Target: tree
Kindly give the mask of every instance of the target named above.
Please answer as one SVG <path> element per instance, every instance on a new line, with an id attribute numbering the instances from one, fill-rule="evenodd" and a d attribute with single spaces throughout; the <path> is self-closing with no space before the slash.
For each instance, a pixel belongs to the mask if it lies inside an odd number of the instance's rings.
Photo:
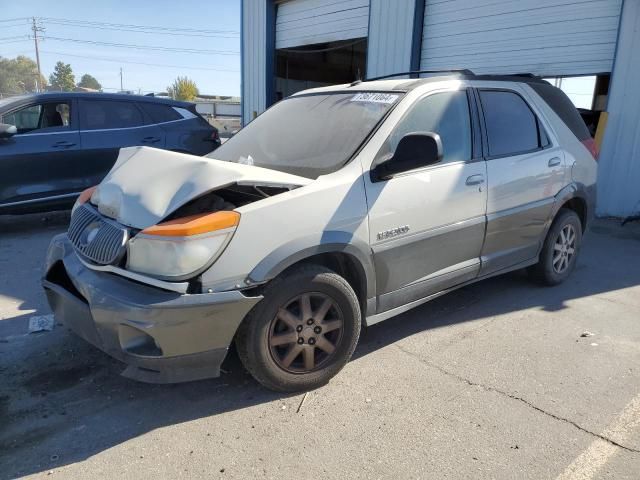
<path id="1" fill-rule="evenodd" d="M 102 86 L 101 85 L 96 78 L 89 74 L 85 74 L 81 77 L 80 82 L 76 85 L 79 87 L 92 89 L 97 90 L 101 90 Z"/>
<path id="2" fill-rule="evenodd" d="M 0 57 L 0 95 L 11 94 L 17 94 L 37 91 L 36 85 L 40 89 L 46 85 L 46 79 L 42 76 L 38 74 L 36 63 L 31 59 L 25 56 L 19 56 L 14 59 L 4 58 Z"/>
<path id="3" fill-rule="evenodd" d="M 177 100 L 190 101 L 194 100 L 199 94 L 198 89 L 194 81 L 186 77 L 177 77 L 173 84 L 167 87 L 167 91 L 170 97 Z"/>
<path id="4" fill-rule="evenodd" d="M 60 61 L 58 61 L 54 68 L 54 72 L 50 75 L 49 80 L 52 87 L 62 91 L 72 91 L 75 86 L 75 78 L 71 66 Z"/>

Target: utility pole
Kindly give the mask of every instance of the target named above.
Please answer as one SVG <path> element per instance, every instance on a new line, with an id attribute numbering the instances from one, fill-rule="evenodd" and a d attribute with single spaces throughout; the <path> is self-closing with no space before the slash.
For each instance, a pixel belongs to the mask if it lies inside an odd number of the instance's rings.
<path id="1" fill-rule="evenodd" d="M 122 92 L 124 90 L 123 87 L 123 74 L 122 67 L 120 67 L 120 91 Z"/>
<path id="2" fill-rule="evenodd" d="M 38 32 L 44 32 L 44 28 L 37 25 L 35 17 L 32 17 L 32 26 L 33 36 L 35 47 L 36 58 L 38 74 L 38 80 L 41 76 L 41 70 L 39 53 L 38 38 Z M 37 86 L 35 91 L 38 91 Z"/>

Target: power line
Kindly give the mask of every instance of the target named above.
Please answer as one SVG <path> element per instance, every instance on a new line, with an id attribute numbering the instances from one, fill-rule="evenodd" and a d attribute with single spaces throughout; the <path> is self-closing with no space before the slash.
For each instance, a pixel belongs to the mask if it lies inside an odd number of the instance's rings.
<path id="1" fill-rule="evenodd" d="M 210 67 L 195 67 L 179 65 L 159 64 L 142 62 L 126 61 L 111 57 L 104 57 L 88 56 L 50 51 L 40 51 L 43 53 L 54 55 L 74 57 L 94 60 L 137 65 L 162 67 L 177 68 L 188 70 L 203 70 L 208 71 L 231 72 L 238 73 L 238 70 Z"/>
<path id="2" fill-rule="evenodd" d="M 46 20 L 48 24 L 71 27 L 75 27 L 95 29 L 115 31 L 121 31 L 147 34 L 176 36 L 187 37 L 215 38 L 238 39 L 238 33 L 234 32 L 222 32 L 210 31 L 213 33 L 196 33 L 176 31 L 158 31 L 146 27 L 144 28 L 135 28 L 115 27 L 98 24 L 89 24 L 86 22 L 72 22 L 53 20 Z"/>
<path id="3" fill-rule="evenodd" d="M 217 30 L 201 29 L 185 28 L 167 27 L 131 24 L 125 24 L 90 21 L 84 21 L 65 19 L 46 17 L 41 17 L 42 20 L 46 21 L 63 23 L 87 25 L 95 25 L 112 27 L 150 30 L 194 33 L 217 34 L 219 33 L 224 34 L 239 34 L 239 31 L 227 30 Z"/>
<path id="4" fill-rule="evenodd" d="M 28 35 L 16 35 L 18 36 L 4 37 L 0 38 L 0 42 L 1 41 L 16 39 L 30 39 Z"/>
<path id="5" fill-rule="evenodd" d="M 27 21 L 31 18 L 27 17 L 18 17 L 16 18 L 8 19 L 4 19 L 0 20 L 0 23 L 5 23 L 10 22 L 23 20 Z"/>
<path id="6" fill-rule="evenodd" d="M 173 52 L 199 54 L 224 55 L 239 55 L 239 52 L 211 50 L 206 50 L 183 48 L 146 45 L 142 45 L 126 44 L 107 42 L 88 40 L 74 39 L 50 36 L 43 36 L 42 39 L 65 42 L 80 43 L 94 45 L 144 50 L 152 50 L 168 52 Z"/>

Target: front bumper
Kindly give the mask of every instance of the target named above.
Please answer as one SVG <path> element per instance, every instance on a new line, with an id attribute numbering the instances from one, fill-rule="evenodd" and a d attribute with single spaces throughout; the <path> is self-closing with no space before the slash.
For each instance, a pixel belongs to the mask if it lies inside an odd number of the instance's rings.
<path id="1" fill-rule="evenodd" d="M 248 297 L 237 291 L 201 294 L 182 294 L 162 290 L 123 278 L 117 275 L 90 269 L 80 261 L 66 235 L 55 236 L 50 244 L 42 283 L 50 306 L 57 320 L 63 323 L 84 339 L 113 357 L 128 364 L 122 375 L 141 381 L 155 383 L 169 383 L 187 381 L 219 376 L 221 364 L 225 357 L 236 330 L 247 313 L 263 297 Z"/>

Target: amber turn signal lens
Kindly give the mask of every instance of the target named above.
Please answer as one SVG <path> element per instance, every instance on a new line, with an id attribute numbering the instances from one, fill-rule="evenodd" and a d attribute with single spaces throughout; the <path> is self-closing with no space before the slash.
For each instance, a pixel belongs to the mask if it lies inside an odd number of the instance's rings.
<path id="1" fill-rule="evenodd" d="M 234 211 L 220 211 L 215 213 L 194 215 L 172 220 L 155 225 L 144 229 L 141 233 L 149 235 L 166 236 L 191 236 L 234 227 L 238 225 L 240 218 L 240 214 Z"/>
<path id="2" fill-rule="evenodd" d="M 93 193 L 97 187 L 98 186 L 93 186 L 81 192 L 77 200 L 77 205 L 83 204 L 89 201 Z"/>

